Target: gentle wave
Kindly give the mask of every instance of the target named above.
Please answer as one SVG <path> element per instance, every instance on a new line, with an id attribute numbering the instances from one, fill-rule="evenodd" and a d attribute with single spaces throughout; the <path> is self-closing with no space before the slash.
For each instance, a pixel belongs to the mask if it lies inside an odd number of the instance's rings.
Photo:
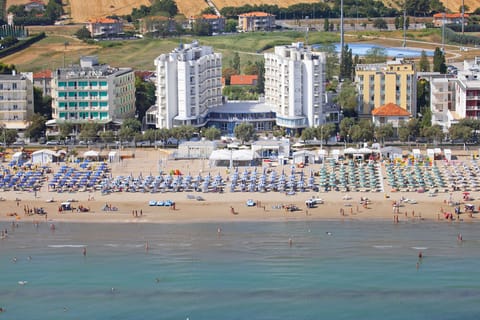
<path id="1" fill-rule="evenodd" d="M 429 248 L 427 247 L 412 247 L 412 249 L 419 250 L 426 250 Z"/>
<path id="2" fill-rule="evenodd" d="M 393 248 L 393 246 L 391 245 L 373 245 L 373 248 L 380 249 L 384 249 Z"/>
<path id="3" fill-rule="evenodd" d="M 67 244 L 63 245 L 48 245 L 48 247 L 53 248 L 79 248 L 86 247 L 86 245 L 76 244 Z"/>

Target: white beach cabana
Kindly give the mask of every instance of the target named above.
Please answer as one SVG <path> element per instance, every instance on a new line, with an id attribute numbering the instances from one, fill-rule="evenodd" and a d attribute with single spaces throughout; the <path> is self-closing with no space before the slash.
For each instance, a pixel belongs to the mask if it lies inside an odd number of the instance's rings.
<path id="1" fill-rule="evenodd" d="M 412 153 L 415 159 L 419 159 L 423 157 L 422 156 L 420 150 L 421 149 L 414 149 L 413 148 Z"/>
<path id="2" fill-rule="evenodd" d="M 85 159 L 98 160 L 99 156 L 99 152 L 92 150 L 90 150 L 83 153 L 83 156 Z"/>
<path id="3" fill-rule="evenodd" d="M 445 157 L 446 160 L 451 161 L 452 157 L 452 150 L 450 149 L 444 149 L 444 153 Z"/>
<path id="4" fill-rule="evenodd" d="M 232 150 L 222 149 L 214 150 L 211 154 L 209 158 L 210 163 L 215 166 L 226 166 L 230 167 L 245 166 L 249 166 L 253 164 L 254 156 L 254 152 L 250 149 Z"/>
<path id="5" fill-rule="evenodd" d="M 380 151 L 383 158 L 384 157 L 388 158 L 391 160 L 395 159 L 396 158 L 401 158 L 402 156 L 402 149 L 398 147 L 388 146 L 380 149 L 382 150 Z"/>
<path id="6" fill-rule="evenodd" d="M 322 149 L 318 150 L 318 157 L 321 163 L 323 163 L 325 159 L 326 159 L 328 155 L 328 151 L 325 149 Z"/>
<path id="7" fill-rule="evenodd" d="M 108 154 L 108 160 L 110 163 L 119 162 L 120 160 L 120 156 L 117 151 L 110 151 Z"/>
<path id="8" fill-rule="evenodd" d="M 32 164 L 45 164 L 55 162 L 57 161 L 59 157 L 58 153 L 52 150 L 48 149 L 43 149 L 33 152 L 31 155 L 31 160 Z"/>
<path id="9" fill-rule="evenodd" d="M 315 161 L 315 153 L 312 151 L 305 150 L 301 150 L 301 151 L 294 152 L 292 155 L 294 165 L 295 164 L 301 164 L 299 163 L 308 164 L 306 163 L 313 164 Z"/>
<path id="10" fill-rule="evenodd" d="M 338 161 L 338 160 L 340 156 L 340 150 L 338 149 L 333 149 L 330 153 L 331 157 L 334 159 L 336 160 L 334 161 Z"/>

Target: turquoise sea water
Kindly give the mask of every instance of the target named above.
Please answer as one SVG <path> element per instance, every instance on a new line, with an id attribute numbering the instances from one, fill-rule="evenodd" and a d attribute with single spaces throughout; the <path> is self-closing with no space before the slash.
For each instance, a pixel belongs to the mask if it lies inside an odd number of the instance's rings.
<path id="1" fill-rule="evenodd" d="M 36 228 L 31 224 L 21 224 L 15 229 L 5 222 L 0 227 L 9 229 L 9 239 L 0 240 L 0 306 L 7 310 L 0 314 L 1 319 L 259 319 L 478 319 L 480 311 L 480 237 L 478 224 L 409 223 L 396 225 L 386 222 L 346 222 L 320 221 L 316 222 L 267 222 L 175 224 L 92 224 L 60 223 L 53 233 L 45 222 Z M 457 242 L 457 233 L 462 233 L 464 242 Z M 419 250 L 424 254 L 417 269 Z M 87 257 L 82 254 L 83 246 L 87 246 Z M 221 237 L 216 234 L 219 225 L 222 229 Z M 17 281 L 28 281 L 24 286 Z M 150 250 L 145 251 L 146 240 Z"/>

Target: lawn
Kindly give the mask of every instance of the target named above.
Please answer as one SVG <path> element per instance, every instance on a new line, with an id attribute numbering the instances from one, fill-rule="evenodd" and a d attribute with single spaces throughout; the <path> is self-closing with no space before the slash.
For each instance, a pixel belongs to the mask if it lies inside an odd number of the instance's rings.
<path id="1" fill-rule="evenodd" d="M 160 39 L 148 39 L 125 41 L 109 41 L 101 42 L 91 45 L 81 42 L 65 34 L 47 34 L 46 38 L 22 51 L 4 58 L 2 62 L 16 65 L 20 71 L 39 71 L 47 67 L 53 69 L 63 66 L 64 53 L 66 64 L 77 63 L 80 57 L 84 55 L 97 55 L 100 61 L 118 67 L 131 67 L 137 70 L 154 70 L 154 59 L 163 53 L 167 53 L 182 43 L 189 43 L 195 39 L 202 45 L 213 46 L 214 50 L 223 54 L 225 61 L 230 61 L 234 52 L 239 52 L 242 61 L 253 60 L 263 57 L 256 52 L 267 48 L 271 48 L 276 45 L 287 44 L 298 41 L 304 41 L 304 34 L 299 32 L 276 32 L 274 33 L 255 33 L 196 38 L 188 37 Z M 317 43 L 338 41 L 338 35 L 333 33 L 313 32 L 308 35 L 311 43 Z"/>
<path id="2" fill-rule="evenodd" d="M 196 39 L 202 45 L 212 46 L 215 51 L 223 54 L 224 65 L 228 65 L 235 52 L 239 53 L 243 65 L 248 61 L 256 61 L 263 58 L 262 53 L 271 49 L 277 45 L 283 45 L 305 40 L 305 32 L 268 32 L 251 33 L 195 38 L 186 36 L 178 38 L 154 39 L 146 39 L 126 41 L 109 41 L 87 44 L 71 36 L 73 28 L 67 31 L 60 28 L 57 34 L 54 29 L 49 29 L 46 38 L 22 51 L 4 58 L 2 62 L 16 65 L 20 71 L 37 71 L 47 68 L 53 69 L 74 63 L 78 63 L 80 57 L 86 55 L 97 55 L 101 63 L 106 63 L 116 67 L 131 67 L 137 70 L 154 70 L 154 59 L 163 53 L 167 53 L 182 43 L 189 43 Z M 361 41 L 395 47 L 401 46 L 403 41 L 403 31 L 366 31 L 347 34 L 346 39 L 347 43 Z M 433 30 L 408 30 L 407 35 L 407 47 L 418 47 L 432 50 L 441 43 L 441 34 L 439 29 Z M 339 33 L 310 32 L 308 38 L 310 44 L 326 43 L 339 41 Z M 456 56 L 456 61 L 463 61 L 463 56 Z M 459 51 L 459 48 L 452 47 L 451 51 Z M 445 47 L 450 51 L 450 46 Z"/>

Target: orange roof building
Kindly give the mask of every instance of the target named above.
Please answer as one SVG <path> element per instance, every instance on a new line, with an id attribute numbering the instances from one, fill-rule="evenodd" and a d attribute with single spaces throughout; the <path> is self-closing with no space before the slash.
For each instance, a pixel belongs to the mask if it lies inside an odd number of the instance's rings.
<path id="1" fill-rule="evenodd" d="M 92 37 L 108 37 L 118 35 L 123 33 L 123 23 L 119 20 L 114 19 L 110 18 L 92 18 L 87 21 L 86 28 L 89 30 Z"/>
<path id="2" fill-rule="evenodd" d="M 255 12 L 251 12 L 238 15 L 238 31 L 243 32 L 250 32 L 267 30 L 271 30 L 275 28 L 275 16 L 271 14 L 263 12 Z"/>
<path id="3" fill-rule="evenodd" d="M 258 80 L 258 76 L 256 75 L 232 75 L 230 81 L 230 85 L 247 86 L 252 86 L 256 85 Z"/>
<path id="4" fill-rule="evenodd" d="M 438 13 L 433 15 L 434 21 L 433 19 L 434 26 L 438 27 L 443 26 L 444 22 L 447 26 L 447 24 L 462 24 L 463 19 L 465 26 L 467 23 L 469 16 L 467 13 L 464 13 L 462 19 L 462 13 Z"/>
<path id="5" fill-rule="evenodd" d="M 218 16 L 214 14 L 203 14 L 199 16 L 192 16 L 189 18 L 189 22 L 190 28 L 193 28 L 193 24 L 197 21 L 201 21 L 210 25 L 212 34 L 213 33 L 219 33 L 224 32 L 225 28 L 226 21 L 225 17 L 221 16 Z"/>
<path id="6" fill-rule="evenodd" d="M 33 73 L 33 85 L 38 88 L 42 89 L 43 94 L 46 95 L 50 96 L 51 94 L 51 83 L 53 75 L 52 71 L 47 69 L 39 72 Z"/>
<path id="7" fill-rule="evenodd" d="M 393 117 L 403 117 L 407 116 L 408 118 L 411 114 L 408 111 L 393 103 L 388 103 L 378 108 L 376 108 L 372 111 L 372 115 L 374 116 Z"/>
<path id="8" fill-rule="evenodd" d="M 398 128 L 408 121 L 411 115 L 408 111 L 393 103 L 388 103 L 372 110 L 372 120 L 375 126 L 380 126 L 384 125 L 391 124 L 394 129 Z"/>

